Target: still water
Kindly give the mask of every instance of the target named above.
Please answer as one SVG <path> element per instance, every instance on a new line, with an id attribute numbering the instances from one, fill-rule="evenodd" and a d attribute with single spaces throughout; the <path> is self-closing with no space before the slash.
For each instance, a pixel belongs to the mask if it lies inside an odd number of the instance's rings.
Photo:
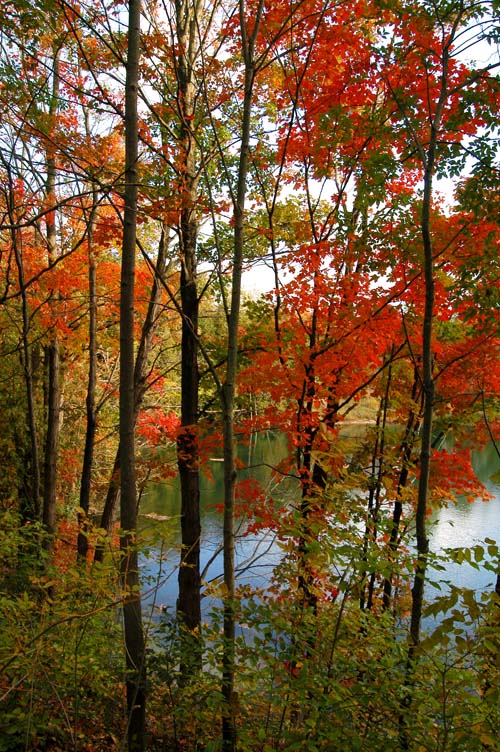
<path id="1" fill-rule="evenodd" d="M 491 477 L 500 470 L 500 460 L 493 445 L 488 445 L 480 452 L 473 452 L 472 464 L 476 475 L 493 497 L 488 503 L 481 500 L 471 503 L 463 499 L 440 510 L 432 517 L 431 536 L 431 546 L 434 552 L 439 552 L 446 548 L 467 547 L 484 544 L 484 539 L 488 538 L 500 543 L 500 484 L 492 482 Z M 447 562 L 446 570 L 442 575 L 443 579 L 449 579 L 454 585 L 480 591 L 494 588 L 495 575 L 482 568 L 476 569 L 465 562 L 461 564 Z"/>
<path id="2" fill-rule="evenodd" d="M 177 569 L 179 553 L 180 523 L 179 519 L 180 495 L 177 478 L 168 483 L 154 486 L 148 491 L 141 504 L 141 523 L 144 532 L 152 535 L 149 555 L 143 557 L 142 569 L 145 580 L 146 601 L 153 608 L 174 608 L 177 595 Z M 444 507 L 433 514 L 430 522 L 431 550 L 437 553 L 447 548 L 470 547 L 483 543 L 485 537 L 500 542 L 500 484 L 491 481 L 491 476 L 500 470 L 500 461 L 494 447 L 490 445 L 473 454 L 473 466 L 476 474 L 493 496 L 490 502 L 477 501 L 472 503 L 462 500 Z M 201 496 L 202 502 L 202 527 L 201 565 L 204 583 L 209 584 L 222 577 L 222 557 L 220 551 L 222 536 L 222 516 L 215 506 L 223 502 L 222 464 L 217 457 L 210 462 L 213 478 L 202 478 Z M 298 491 L 292 480 L 277 480 L 270 468 L 278 465 L 287 452 L 286 439 L 282 434 L 265 434 L 250 446 L 241 448 L 240 455 L 248 468 L 239 477 L 252 476 L 265 488 L 276 491 L 282 501 L 293 500 Z M 282 549 L 270 534 L 237 538 L 236 554 L 239 583 L 265 585 L 269 580 L 272 570 L 282 557 Z M 491 590 L 494 586 L 495 575 L 482 568 L 477 569 L 466 563 L 458 564 L 447 561 L 444 571 L 432 574 L 432 579 L 438 579 L 478 591 Z"/>
<path id="3" fill-rule="evenodd" d="M 153 537 L 149 555 L 143 558 L 141 570 L 148 583 L 146 587 L 146 602 L 151 602 L 152 598 L 147 596 L 148 591 L 154 595 L 154 607 L 174 607 L 177 596 L 177 568 L 179 560 L 180 530 L 180 491 L 178 477 L 166 483 L 153 486 L 146 494 L 140 508 L 140 518 L 143 531 L 151 531 Z M 223 577 L 221 544 L 223 532 L 222 515 L 220 511 L 224 496 L 222 463 L 219 458 L 215 457 L 210 460 L 211 477 L 201 476 L 200 498 L 202 507 L 202 533 L 200 563 L 204 585 L 212 585 Z M 249 446 L 240 446 L 239 455 L 246 469 L 238 472 L 238 480 L 250 476 L 271 493 L 276 491 L 284 502 L 296 498 L 297 488 L 293 480 L 273 477 L 272 467 L 277 467 L 287 454 L 287 441 L 283 434 L 265 433 Z M 264 585 L 268 583 L 273 569 L 280 561 L 283 553 L 272 534 L 237 535 L 235 554 L 238 580 L 238 584 Z M 245 523 L 242 519 L 239 533 L 244 533 Z"/>

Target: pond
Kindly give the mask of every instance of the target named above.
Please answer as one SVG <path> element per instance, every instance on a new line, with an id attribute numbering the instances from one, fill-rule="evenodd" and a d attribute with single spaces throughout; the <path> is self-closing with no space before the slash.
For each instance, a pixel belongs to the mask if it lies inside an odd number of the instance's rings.
<path id="1" fill-rule="evenodd" d="M 489 444 L 481 451 L 473 452 L 472 463 L 476 474 L 493 498 L 488 502 L 477 500 L 471 503 L 462 498 L 455 504 L 444 507 L 434 514 L 431 520 L 431 546 L 435 553 L 447 548 L 468 547 L 483 544 L 486 537 L 500 543 L 500 484 L 491 481 L 491 477 L 500 470 L 500 460 L 493 444 Z M 478 591 L 485 591 L 495 587 L 495 575 L 482 568 L 477 569 L 465 562 L 462 564 L 447 562 L 446 569 L 442 574 L 442 579 L 449 579 L 454 585 Z"/>
<path id="2" fill-rule="evenodd" d="M 174 607 L 177 596 L 177 570 L 179 559 L 180 533 L 180 488 L 177 476 L 168 483 L 151 486 L 141 503 L 140 523 L 143 531 L 149 528 L 161 532 L 162 550 L 153 545 L 149 556 L 142 559 L 142 575 L 148 582 L 146 592 L 155 593 L 155 607 Z M 202 521 L 202 532 L 200 562 L 203 583 L 210 584 L 222 577 L 222 514 L 218 509 L 223 502 L 223 468 L 221 460 L 215 457 L 210 460 L 211 479 L 202 475 L 200 493 Z M 238 535 L 236 542 L 236 561 L 238 584 L 267 585 L 273 569 L 280 561 L 282 551 L 271 533 L 255 535 Z M 263 488 L 271 489 L 278 481 L 273 479 L 272 467 L 276 467 L 287 454 L 287 440 L 283 434 L 269 432 L 261 435 L 250 444 L 239 448 L 239 455 L 246 467 L 244 471 L 239 471 L 238 478 L 252 477 L 260 483 Z M 296 494 L 295 481 L 283 479 L 280 483 L 280 499 L 293 499 Z M 245 521 L 241 520 L 240 532 L 244 531 Z M 146 594 L 146 601 L 152 600 Z"/>
<path id="3" fill-rule="evenodd" d="M 153 538 L 149 555 L 142 558 L 142 572 L 145 579 L 145 601 L 155 608 L 174 608 L 177 595 L 177 573 L 180 533 L 180 492 L 177 478 L 168 483 L 151 487 L 141 503 L 141 524 L 144 531 L 155 530 L 161 534 L 161 544 Z M 478 500 L 472 503 L 463 500 L 440 509 L 433 514 L 429 525 L 431 551 L 438 553 L 446 548 L 469 547 L 482 543 L 486 537 L 500 542 L 500 484 L 493 483 L 489 478 L 500 469 L 500 461 L 493 445 L 489 445 L 481 451 L 473 453 L 473 465 L 477 476 L 494 497 L 488 503 Z M 202 519 L 201 563 L 204 583 L 211 583 L 222 577 L 222 557 L 220 549 L 222 538 L 222 516 L 215 506 L 223 502 L 222 462 L 214 457 L 210 462 L 214 479 L 201 478 Z M 274 567 L 282 558 L 282 550 L 270 533 L 238 537 L 236 547 L 236 560 L 239 582 L 266 586 Z M 271 467 L 277 465 L 286 454 L 287 448 L 285 435 L 268 433 L 258 437 L 250 446 L 240 447 L 240 456 L 248 468 L 239 477 L 251 476 L 260 482 L 265 488 L 278 481 L 272 477 Z M 459 564 L 447 561 L 444 570 L 438 574 L 432 572 L 432 578 L 451 582 L 455 585 L 481 591 L 494 589 L 495 575 L 483 568 L 477 569 L 467 563 Z M 280 483 L 279 491 L 280 499 L 293 499 L 297 492 L 293 481 L 285 480 Z M 432 598 L 432 587 L 427 594 Z"/>

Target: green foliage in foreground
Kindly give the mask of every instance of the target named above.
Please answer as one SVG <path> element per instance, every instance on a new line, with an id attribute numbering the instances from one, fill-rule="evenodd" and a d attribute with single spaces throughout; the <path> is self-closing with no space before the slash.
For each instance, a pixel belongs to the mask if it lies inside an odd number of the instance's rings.
<path id="1" fill-rule="evenodd" d="M 471 752 L 497 749 L 497 730 L 500 722 L 499 603 L 495 594 L 476 597 L 469 591 L 448 590 L 429 610 L 429 617 L 440 617 L 438 625 L 422 644 L 418 661 L 409 674 L 404 616 L 378 610 L 361 612 L 351 586 L 343 585 L 334 599 L 318 603 L 317 613 L 300 606 L 292 587 L 281 583 L 269 591 L 256 592 L 247 587 L 240 591 L 237 606 L 239 620 L 237 690 L 234 700 L 241 752 L 364 750 L 372 752 L 407 749 L 413 752 Z M 126 723 L 119 591 L 112 562 L 94 569 L 78 566 L 60 553 L 58 568 L 53 570 L 40 556 L 40 532 L 32 526 L 20 526 L 16 516 L 4 514 L 0 530 L 0 752 L 28 750 L 117 750 L 123 748 Z M 180 683 L 177 629 L 173 613 L 163 612 L 149 627 L 149 750 L 218 752 L 222 698 L 220 692 L 221 612 L 216 598 L 202 635 L 206 669 L 189 683 Z"/>
<path id="2" fill-rule="evenodd" d="M 32 525 L 19 526 L 18 516 L 7 513 L 2 516 L 0 539 L 0 752 L 37 749 L 94 750 L 113 748 L 113 737 L 123 729 L 123 655 L 119 607 L 120 601 L 108 572 L 99 569 L 89 573 L 74 563 L 75 552 L 65 539 L 61 539 L 57 568 L 45 561 L 41 544 L 41 531 Z"/>
<path id="3" fill-rule="evenodd" d="M 406 633 L 396 628 L 391 614 L 361 614 L 345 600 L 323 605 L 317 615 L 299 609 L 295 603 L 280 597 L 249 597 L 239 609 L 243 627 L 238 643 L 238 692 L 235 702 L 239 731 L 239 750 L 267 752 L 274 750 L 349 750 L 388 751 L 406 749 L 416 751 L 446 750 L 469 752 L 497 748 L 496 735 L 499 719 L 498 629 L 486 624 L 491 602 L 479 603 L 484 615 L 475 621 L 479 629 L 454 642 L 452 629 L 445 644 L 424 643 L 420 660 L 408 685 Z M 156 722 L 155 731 L 167 749 L 219 751 L 219 722 L 221 707 L 217 678 L 217 655 L 221 648 L 216 610 L 211 626 L 206 631 L 206 649 L 213 668 L 188 687 L 178 687 L 175 670 L 176 660 L 172 623 L 164 620 L 158 635 L 164 649 L 154 653 L 151 662 L 152 683 L 161 690 L 152 694 Z"/>

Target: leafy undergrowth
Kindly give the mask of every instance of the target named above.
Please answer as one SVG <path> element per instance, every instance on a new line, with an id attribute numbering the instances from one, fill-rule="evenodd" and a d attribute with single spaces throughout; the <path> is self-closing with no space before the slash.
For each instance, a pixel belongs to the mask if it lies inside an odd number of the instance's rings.
<path id="1" fill-rule="evenodd" d="M 314 609 L 304 607 L 292 585 L 288 569 L 266 592 L 244 587 L 238 593 L 237 675 L 233 709 L 238 729 L 239 752 L 363 750 L 378 752 L 406 749 L 415 752 L 480 752 L 497 750 L 496 730 L 500 721 L 498 598 L 458 592 L 445 595 L 431 612 L 444 611 L 440 626 L 424 641 L 418 663 L 409 675 L 405 626 L 384 610 L 360 611 L 356 596 L 357 574 L 355 568 L 337 587 L 334 597 L 321 599 Z M 74 553 L 75 530 L 68 524 L 60 526 L 60 539 L 56 542 L 57 566 L 52 566 L 40 547 L 40 529 L 20 525 L 16 515 L 4 514 L 0 528 L 0 752 L 113 752 L 124 748 L 125 731 L 124 652 L 121 627 L 120 596 L 114 557 L 95 567 L 76 565 Z M 219 752 L 223 703 L 220 688 L 222 613 L 215 600 L 202 631 L 204 670 L 187 681 L 180 681 L 178 632 L 173 612 L 165 611 L 148 628 L 148 752 Z"/>
<path id="2" fill-rule="evenodd" d="M 240 593 L 237 684 L 234 706 L 241 752 L 251 752 L 335 750 L 385 752 L 407 749 L 413 752 L 471 752 L 498 749 L 496 738 L 500 694 L 498 656 L 498 636 L 494 623 L 486 618 L 497 607 L 489 597 L 473 605 L 469 594 L 461 601 L 461 608 L 436 636 L 423 642 L 421 655 L 412 672 L 408 673 L 407 635 L 389 613 L 361 613 L 351 604 L 349 588 L 344 586 L 335 600 L 321 603 L 317 613 L 304 609 L 286 592 L 252 594 L 248 588 Z M 158 626 L 158 648 L 150 656 L 150 727 L 158 749 L 219 752 L 223 706 L 219 681 L 222 613 L 216 607 L 205 629 L 205 671 L 186 685 L 179 684 L 176 668 L 179 662 L 174 622 L 166 615 Z"/>
<path id="3" fill-rule="evenodd" d="M 77 564 L 73 543 L 76 531 L 65 523 L 55 544 L 54 566 L 41 546 L 41 531 L 34 526 L 20 526 L 16 515 L 3 515 L 0 546 L 0 752 L 15 750 L 113 750 L 114 741 L 123 735 L 123 653 L 119 610 L 120 600 L 113 566 L 90 567 Z"/>

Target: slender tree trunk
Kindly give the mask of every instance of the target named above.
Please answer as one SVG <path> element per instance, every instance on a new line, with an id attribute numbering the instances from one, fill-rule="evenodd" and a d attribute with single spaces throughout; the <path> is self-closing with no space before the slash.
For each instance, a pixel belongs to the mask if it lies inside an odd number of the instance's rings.
<path id="1" fill-rule="evenodd" d="M 181 674 L 185 678 L 193 671 L 201 669 L 200 632 L 201 625 L 200 580 L 200 538 L 201 532 L 198 445 L 198 417 L 199 385 L 198 356 L 198 307 L 196 245 L 197 241 L 198 219 L 196 214 L 197 180 L 195 160 L 196 144 L 193 129 L 195 113 L 195 65 L 199 47 L 199 30 L 198 4 L 185 0 L 176 0 L 176 23 L 179 52 L 177 58 L 177 76 L 180 125 L 179 141 L 182 167 L 181 212 L 179 237 L 181 269 L 180 289 L 182 322 L 181 359 L 181 429 L 178 440 L 177 452 L 181 494 L 181 559 L 178 576 L 179 592 L 177 612 L 181 628 Z"/>
<path id="2" fill-rule="evenodd" d="M 106 532 L 107 536 L 111 536 L 115 519 L 117 506 L 120 498 L 120 466 L 121 444 L 119 443 L 116 452 L 112 470 L 107 489 L 106 497 L 100 521 L 100 528 Z M 98 545 L 95 552 L 94 561 L 98 562 L 103 560 L 104 552 L 104 545 Z"/>
<path id="3" fill-rule="evenodd" d="M 145 642 L 143 629 L 136 533 L 137 529 L 137 500 L 135 466 L 135 442 L 134 438 L 135 416 L 134 353 L 134 301 L 138 182 L 138 119 L 137 108 L 139 73 L 140 35 L 140 0 L 130 0 L 129 4 L 125 99 L 125 200 L 120 294 L 120 446 L 121 527 L 123 532 L 121 539 L 121 575 L 124 592 L 123 603 L 123 619 L 127 674 L 126 679 L 127 701 L 127 732 L 129 752 L 142 752 L 145 748 L 146 692 Z"/>
<path id="4" fill-rule="evenodd" d="M 242 40 L 242 50 L 245 67 L 244 92 L 241 139 L 236 194 L 234 204 L 234 237 L 231 306 L 228 317 L 228 332 L 226 373 L 221 395 L 223 422 L 224 487 L 223 556 L 225 594 L 224 603 L 223 631 L 222 692 L 225 704 L 222 720 L 222 743 L 224 752 L 235 752 L 237 743 L 236 721 L 235 666 L 235 533 L 234 517 L 236 473 L 236 454 L 234 424 L 234 410 L 236 390 L 238 355 L 238 331 L 241 301 L 241 283 L 244 247 L 244 218 L 247 183 L 251 117 L 255 77 L 254 49 L 262 14 L 263 4 L 261 0 L 252 19 L 253 27 L 251 35 L 247 34 L 244 1 L 240 0 L 239 9 Z"/>
<path id="5" fill-rule="evenodd" d="M 54 337 L 50 344 L 45 349 L 48 380 L 47 407 L 47 428 L 45 445 L 44 466 L 43 524 L 48 535 L 46 546 L 48 550 L 52 550 L 53 538 L 56 531 L 56 496 L 57 464 L 59 437 L 61 394 L 60 381 L 60 354 L 58 338 Z"/>
<path id="6" fill-rule="evenodd" d="M 433 352 L 432 348 L 435 287 L 433 248 L 431 222 L 433 191 L 433 179 L 436 165 L 437 149 L 443 111 L 448 95 L 449 53 L 456 30 L 460 21 L 460 14 L 456 14 L 453 24 L 453 28 L 444 47 L 441 62 L 441 75 L 439 99 L 436 103 L 435 111 L 430 123 L 428 143 L 425 150 L 417 137 L 416 142 L 424 168 L 424 181 L 421 216 L 421 228 L 424 262 L 425 301 L 422 328 L 422 365 L 421 378 L 423 393 L 423 413 L 419 462 L 419 480 L 416 513 L 416 534 L 417 560 L 413 584 L 407 664 L 405 681 L 408 690 L 402 706 L 408 707 L 411 702 L 411 690 L 413 683 L 414 664 L 417 659 L 421 636 L 421 625 L 429 547 L 426 525 L 432 445 L 432 433 L 435 385 L 433 373 Z M 402 749 L 409 749 L 409 736 L 407 719 L 402 711 L 400 718 L 400 740 Z"/>
<path id="7" fill-rule="evenodd" d="M 300 534 L 297 548 L 298 564 L 298 589 L 302 606 L 316 613 L 318 601 L 314 582 L 315 578 L 311 564 L 310 548 L 315 539 L 315 535 L 311 533 L 311 515 L 319 500 L 317 495 L 326 488 L 327 474 L 319 461 L 313 459 L 313 448 L 318 432 L 316 428 L 311 428 L 309 419 L 313 412 L 313 406 L 317 391 L 317 385 L 314 356 L 312 356 L 306 370 L 302 396 L 298 402 L 296 422 L 297 433 L 301 435 L 301 445 L 297 451 L 297 469 L 301 478 L 300 527 Z M 312 315 L 308 346 L 309 352 L 313 353 L 317 342 L 317 332 L 318 312 L 316 308 Z M 330 393 L 328 411 L 331 416 L 336 415 L 335 397 Z M 334 428 L 334 421 L 329 419 L 327 422 L 329 430 Z M 314 287 L 317 283 L 317 276 L 315 275 Z"/>
<path id="8" fill-rule="evenodd" d="M 426 527 L 427 505 L 432 445 L 432 428 L 434 405 L 433 351 L 432 345 L 435 286 L 432 234 L 430 225 L 433 193 L 433 178 L 435 169 L 437 145 L 444 106 L 448 93 L 447 88 L 450 38 L 449 44 L 443 52 L 441 86 L 440 96 L 430 130 L 430 135 L 425 164 L 421 222 L 421 228 L 424 257 L 425 304 L 422 331 L 422 367 L 423 413 L 420 459 L 420 471 L 416 513 L 417 565 L 412 593 L 412 605 L 410 631 L 410 658 L 419 644 L 425 577 L 429 547 Z"/>
<path id="9" fill-rule="evenodd" d="M 407 691 L 402 704 L 402 711 L 399 718 L 401 747 L 404 751 L 410 748 L 410 737 L 409 720 L 404 711 L 408 711 L 412 698 L 413 678 L 415 663 L 418 658 L 418 649 L 420 644 L 422 615 L 424 599 L 425 581 L 429 548 L 426 519 L 432 444 L 432 431 L 434 396 L 433 362 L 432 355 L 432 320 L 434 308 L 434 281 L 432 243 L 429 224 L 432 194 L 432 171 L 433 161 L 430 155 L 426 164 L 424 182 L 424 194 L 421 223 L 424 251 L 425 295 L 424 317 L 422 331 L 422 365 L 423 415 L 419 461 L 420 469 L 416 513 L 416 537 L 417 559 L 413 581 L 409 639 L 405 681 Z M 432 155 L 435 149 L 436 135 L 435 131 L 429 148 Z"/>
<path id="10" fill-rule="evenodd" d="M 135 359 L 134 374 L 134 421 L 135 423 L 147 389 L 148 361 L 161 310 L 160 306 L 163 287 L 161 281 L 167 269 L 167 254 L 169 241 L 168 230 L 163 226 L 161 234 L 147 314 L 141 330 L 141 338 Z M 110 536 L 112 533 L 116 510 L 120 496 L 120 458 L 121 450 L 119 441 L 108 486 L 106 498 L 99 526 Z M 94 560 L 98 562 L 102 561 L 104 553 L 104 545 L 97 545 Z"/>
<path id="11" fill-rule="evenodd" d="M 44 464 L 43 501 L 43 522 L 48 535 L 44 544 L 48 550 L 52 550 L 54 535 L 56 531 L 56 492 L 61 410 L 61 365 L 60 346 L 56 330 L 50 333 L 50 340 L 45 350 L 47 381 L 47 421 Z M 56 195 L 55 190 L 56 172 L 55 147 L 51 144 L 47 151 L 47 166 L 46 197 L 49 207 L 46 215 L 48 260 L 50 264 L 56 259 L 57 247 L 56 224 L 55 217 Z M 59 49 L 54 49 L 51 101 L 49 109 L 49 122 L 54 123 L 57 116 L 60 80 L 59 67 Z"/>
<path id="12" fill-rule="evenodd" d="M 300 506 L 300 534 L 297 547 L 298 569 L 298 592 L 301 606 L 316 613 L 318 601 L 314 585 L 314 575 L 312 570 L 310 550 L 314 537 L 311 533 L 311 517 L 314 507 L 318 501 L 317 495 L 321 488 L 325 488 L 326 478 L 323 469 L 319 463 L 313 460 L 312 453 L 316 432 L 307 428 L 303 433 L 304 446 L 301 461 L 298 467 L 303 476 Z M 312 408 L 312 403 L 309 399 L 314 391 L 314 376 L 310 373 L 310 387 L 312 391 L 308 398 L 307 406 L 301 405 L 299 410 L 301 420 L 310 415 Z"/>
<path id="13" fill-rule="evenodd" d="M 41 508 L 40 493 L 41 484 L 40 471 L 40 462 L 38 444 L 38 427 L 35 410 L 35 403 L 28 336 L 29 325 L 26 310 L 26 297 L 25 290 L 23 290 L 23 362 L 27 399 L 27 417 L 29 429 L 30 443 L 31 490 L 32 504 L 29 513 L 29 517 L 32 521 L 40 519 Z"/>
<path id="14" fill-rule="evenodd" d="M 401 465 L 395 497 L 389 542 L 389 555 L 391 562 L 395 560 L 399 545 L 400 527 L 403 510 L 402 494 L 407 485 L 411 456 L 421 423 L 423 404 L 423 396 L 418 369 L 415 367 L 412 391 L 412 402 L 414 406 L 409 414 L 400 451 Z M 389 609 L 391 604 L 392 590 L 392 573 L 384 579 L 383 592 L 383 610 Z M 416 405 L 418 399 L 420 406 L 417 412 Z"/>
<path id="15" fill-rule="evenodd" d="M 362 561 L 367 563 L 370 542 L 376 544 L 380 506 L 380 496 L 384 466 L 385 439 L 389 404 L 389 398 L 392 375 L 392 368 L 393 348 L 389 356 L 389 362 L 386 383 L 383 396 L 381 397 L 376 421 L 376 432 L 375 443 L 372 456 L 371 475 L 364 537 L 363 542 Z M 373 606 L 376 573 L 373 569 L 368 578 L 368 587 L 366 593 L 365 582 L 366 575 L 364 575 L 360 594 L 360 609 L 370 611 Z"/>
<path id="16" fill-rule="evenodd" d="M 417 563 L 412 593 L 412 602 L 410 632 L 410 656 L 412 656 L 420 641 L 420 633 L 427 559 L 429 548 L 426 525 L 428 490 L 432 441 L 432 431 L 434 396 L 434 389 L 432 347 L 432 322 L 434 310 L 434 281 L 432 247 L 429 224 L 431 198 L 432 174 L 426 169 L 424 193 L 424 203 L 422 215 L 422 233 L 424 245 L 425 293 L 425 305 L 422 336 L 422 380 L 424 400 L 419 469 L 420 470 L 416 514 Z"/>
<path id="17" fill-rule="evenodd" d="M 9 199 L 9 221 L 12 228 L 11 233 L 11 239 L 17 271 L 17 276 L 21 298 L 22 324 L 21 334 L 22 350 L 21 356 L 26 394 L 26 419 L 30 443 L 29 468 L 29 492 L 30 500 L 26 499 L 23 510 L 24 517 L 32 522 L 40 520 L 41 509 L 40 496 L 41 481 L 40 476 L 40 459 L 38 445 L 38 423 L 36 418 L 35 401 L 33 382 L 33 361 L 29 338 L 29 329 L 30 321 L 24 276 L 22 234 L 15 228 L 16 222 L 14 199 L 14 193 L 10 184 Z M 10 173 L 9 180 L 12 184 Z"/>
<path id="18" fill-rule="evenodd" d="M 95 439 L 97 423 L 96 396 L 97 362 L 97 305 L 96 282 L 96 266 L 93 248 L 93 233 L 95 222 L 95 208 L 97 200 L 97 192 L 93 189 L 93 202 L 87 230 L 88 254 L 89 326 L 89 363 L 86 405 L 86 433 L 80 491 L 79 531 L 77 542 L 77 553 L 79 558 L 85 561 L 88 550 L 88 528 L 87 521 L 90 505 L 91 483 Z"/>

